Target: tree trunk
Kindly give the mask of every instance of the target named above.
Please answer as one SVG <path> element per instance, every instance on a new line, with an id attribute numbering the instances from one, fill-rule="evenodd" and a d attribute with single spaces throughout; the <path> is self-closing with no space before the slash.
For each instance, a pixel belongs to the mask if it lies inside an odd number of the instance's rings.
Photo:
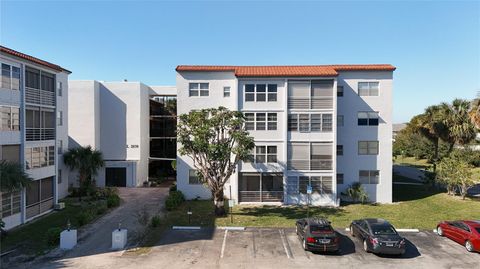
<path id="1" fill-rule="evenodd" d="M 434 158 L 433 167 L 434 179 L 436 179 L 436 169 L 438 160 L 439 148 L 439 141 L 437 138 L 434 143 Z"/>
<path id="2" fill-rule="evenodd" d="M 223 188 L 219 189 L 221 190 L 212 191 L 213 197 L 214 197 L 215 211 L 215 215 L 218 216 L 223 216 L 225 215 L 224 200 L 224 195 Z"/>

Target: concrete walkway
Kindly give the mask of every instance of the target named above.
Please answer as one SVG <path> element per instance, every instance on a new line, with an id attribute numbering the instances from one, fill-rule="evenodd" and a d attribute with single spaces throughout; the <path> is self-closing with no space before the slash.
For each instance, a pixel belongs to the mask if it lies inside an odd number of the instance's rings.
<path id="1" fill-rule="evenodd" d="M 122 228 L 128 229 L 128 237 L 129 245 L 134 244 L 137 237 L 143 228 L 138 222 L 138 212 L 142 211 L 144 208 L 148 211 L 150 216 L 163 214 L 164 201 L 168 193 L 168 188 L 119 188 L 119 194 L 122 199 L 122 204 L 114 210 L 87 227 L 79 236 L 79 243 L 73 250 L 65 252 L 58 250 L 53 252 L 40 260 L 36 261 L 32 264 L 28 264 L 20 265 L 19 268 L 60 268 L 66 266 L 77 268 L 86 268 L 99 267 L 104 256 L 116 256 L 121 254 L 121 251 L 111 251 L 111 234 L 114 229 L 118 228 L 120 222 Z M 82 265 L 76 265 L 80 258 L 82 261 Z"/>

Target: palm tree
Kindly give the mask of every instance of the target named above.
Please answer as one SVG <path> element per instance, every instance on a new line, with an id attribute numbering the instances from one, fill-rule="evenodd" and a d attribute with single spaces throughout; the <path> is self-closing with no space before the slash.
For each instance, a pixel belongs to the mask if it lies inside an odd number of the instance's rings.
<path id="1" fill-rule="evenodd" d="M 69 149 L 64 155 L 64 163 L 72 170 L 78 170 L 79 174 L 79 181 L 81 189 L 85 190 L 85 188 L 91 186 L 93 178 L 97 173 L 100 168 L 104 166 L 104 162 L 101 151 L 95 150 L 90 146 L 80 147 Z M 81 200 L 81 193 L 80 198 Z"/>
<path id="2" fill-rule="evenodd" d="M 415 130 L 433 143 L 434 145 L 433 172 L 436 173 L 436 165 L 439 160 L 439 144 L 440 140 L 449 141 L 450 139 L 448 129 L 444 122 L 444 106 L 440 105 L 434 105 L 426 108 L 424 113 L 416 116 L 411 120 L 410 124 Z"/>
<path id="3" fill-rule="evenodd" d="M 19 191 L 28 186 L 32 179 L 30 177 L 24 170 L 20 163 L 14 162 L 10 162 L 3 159 L 0 163 L 0 192 L 8 192 Z"/>
<path id="4" fill-rule="evenodd" d="M 471 104 L 471 108 L 469 114 L 471 120 L 477 129 L 480 129 L 480 98 L 476 98 L 478 99 L 474 99 Z"/>
<path id="5" fill-rule="evenodd" d="M 451 137 L 453 143 L 464 145 L 469 143 L 474 140 L 476 136 L 475 127 L 471 120 L 471 118 L 469 114 L 470 110 L 470 102 L 466 100 L 459 99 L 455 99 L 451 105 L 446 104 L 442 104 L 444 111 L 445 116 L 444 123 L 448 128 L 449 133 L 449 137 Z M 450 152 L 453 148 L 453 145 L 450 150 Z"/>

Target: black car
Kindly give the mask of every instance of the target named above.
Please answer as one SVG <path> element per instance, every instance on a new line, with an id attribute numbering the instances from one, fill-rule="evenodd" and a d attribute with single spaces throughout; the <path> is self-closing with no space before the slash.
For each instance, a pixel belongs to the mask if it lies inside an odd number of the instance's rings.
<path id="1" fill-rule="evenodd" d="M 380 254 L 402 255 L 405 253 L 406 245 L 406 240 L 398 234 L 394 227 L 387 221 L 382 219 L 362 219 L 360 220 L 354 220 L 350 226 L 350 232 L 352 236 L 356 237 L 362 241 L 364 251 Z"/>
<path id="2" fill-rule="evenodd" d="M 296 220 L 296 232 L 302 242 L 302 246 L 305 250 L 310 251 L 318 251 L 339 252 L 339 244 L 340 240 L 339 237 L 331 225 L 330 222 L 324 219 L 312 218 L 307 218 L 303 219 Z"/>

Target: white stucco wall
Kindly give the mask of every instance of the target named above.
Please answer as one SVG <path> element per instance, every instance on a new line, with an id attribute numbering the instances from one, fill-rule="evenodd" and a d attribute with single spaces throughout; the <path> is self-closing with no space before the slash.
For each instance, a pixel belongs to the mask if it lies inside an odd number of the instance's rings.
<path id="1" fill-rule="evenodd" d="M 344 184 L 339 186 L 340 191 L 345 191 L 349 184 L 359 181 L 359 170 L 380 170 L 380 184 L 374 185 L 363 185 L 369 194 L 371 200 L 383 203 L 388 203 L 392 202 L 392 143 L 391 139 L 392 129 L 392 82 L 393 76 L 392 72 L 382 71 L 370 71 L 368 72 L 341 72 L 338 78 L 338 84 L 344 86 L 344 97 L 338 97 L 338 114 L 344 116 L 344 127 L 338 127 L 337 139 L 339 145 L 343 145 L 343 156 L 338 156 L 337 173 L 344 173 Z M 359 111 L 379 111 L 379 126 L 358 126 L 357 120 Z M 358 96 L 358 82 L 365 81 L 379 81 L 379 96 Z M 358 141 L 379 140 L 379 155 L 358 155 Z"/>

